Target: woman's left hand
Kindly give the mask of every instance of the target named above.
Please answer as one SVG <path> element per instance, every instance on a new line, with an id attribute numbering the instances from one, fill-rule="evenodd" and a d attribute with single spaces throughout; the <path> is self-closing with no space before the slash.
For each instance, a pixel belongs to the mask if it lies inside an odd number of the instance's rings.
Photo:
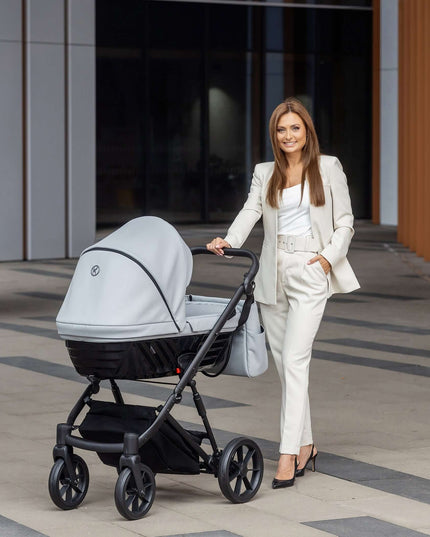
<path id="1" fill-rule="evenodd" d="M 317 255 L 309 260 L 306 264 L 312 264 L 316 262 L 320 263 L 325 273 L 328 274 L 332 268 L 330 263 L 321 255 Z"/>

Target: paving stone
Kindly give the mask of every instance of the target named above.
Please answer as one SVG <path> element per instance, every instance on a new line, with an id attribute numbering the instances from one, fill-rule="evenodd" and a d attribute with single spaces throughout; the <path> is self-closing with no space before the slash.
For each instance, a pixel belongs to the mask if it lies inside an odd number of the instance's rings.
<path id="1" fill-rule="evenodd" d="M 321 529 L 338 537 L 423 537 L 425 534 L 370 517 L 359 517 L 355 518 L 311 522 L 306 524 L 312 527 Z"/>

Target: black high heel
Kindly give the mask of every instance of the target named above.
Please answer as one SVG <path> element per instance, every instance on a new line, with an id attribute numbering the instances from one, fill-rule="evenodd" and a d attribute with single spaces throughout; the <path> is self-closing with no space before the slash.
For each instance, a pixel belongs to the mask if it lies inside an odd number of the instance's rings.
<path id="1" fill-rule="evenodd" d="M 298 462 L 297 464 L 297 457 L 295 460 L 293 477 L 290 479 L 282 480 L 275 478 L 273 479 L 272 483 L 272 487 L 273 489 L 284 488 L 290 487 L 294 485 L 295 478 L 296 476 Z"/>
<path id="2" fill-rule="evenodd" d="M 316 458 L 318 454 L 318 452 L 317 451 L 314 455 L 314 444 L 312 444 L 312 446 L 310 454 L 304 466 L 299 470 L 296 469 L 295 477 L 301 477 L 304 475 L 306 466 L 311 462 L 312 462 L 312 472 L 315 472 L 316 466 Z"/>

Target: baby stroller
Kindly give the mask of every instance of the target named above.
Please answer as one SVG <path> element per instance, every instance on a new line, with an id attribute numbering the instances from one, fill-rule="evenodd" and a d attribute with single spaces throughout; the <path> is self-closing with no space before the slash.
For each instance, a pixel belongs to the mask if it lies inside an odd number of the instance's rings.
<path id="1" fill-rule="evenodd" d="M 143 217 L 133 220 L 82 253 L 65 299 L 57 317 L 57 327 L 77 372 L 88 378 L 89 384 L 71 411 L 65 423 L 57 424 L 57 442 L 53 451 L 54 463 L 49 478 L 49 493 L 54 503 L 63 510 L 76 508 L 83 501 L 89 486 L 88 468 L 84 460 L 73 452 L 73 448 L 95 451 L 103 463 L 115 467 L 118 473 L 114 496 L 118 512 L 127 519 L 139 519 L 149 511 L 155 496 L 155 473 L 197 474 L 208 473 L 217 477 L 222 494 L 233 503 L 246 503 L 257 493 L 263 477 L 263 458 L 259 447 L 252 439 L 241 437 L 232 439 L 222 451 L 218 447 L 194 378 L 199 371 L 211 377 L 224 372 L 236 373 L 229 362 L 235 337 L 244 326 L 253 309 L 253 281 L 258 269 L 258 260 L 251 251 L 240 249 L 225 250 L 230 255 L 250 258 L 251 266 L 231 300 L 184 295 L 191 278 L 193 255 L 210 253 L 203 247 L 189 249 L 173 226 L 157 217 Z M 176 375 L 177 382 L 163 406 L 151 407 L 125 404 L 117 380 L 123 379 L 145 381 Z M 173 407 L 181 402 L 183 391 L 187 386 L 191 390 L 195 406 L 204 426 L 204 431 L 186 430 L 171 414 Z M 114 402 L 94 400 L 102 381 L 109 381 Z M 88 410 L 80 425 L 74 424 L 85 406 Z M 207 453 L 201 446 L 203 441 L 210 442 L 211 452 Z M 80 436 L 72 434 L 78 428 Z"/>

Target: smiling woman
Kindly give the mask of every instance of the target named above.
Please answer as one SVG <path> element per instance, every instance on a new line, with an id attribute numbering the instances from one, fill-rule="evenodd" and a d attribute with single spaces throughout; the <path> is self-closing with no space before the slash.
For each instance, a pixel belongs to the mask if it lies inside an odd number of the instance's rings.
<path id="1" fill-rule="evenodd" d="M 280 457 L 276 474 L 272 484 L 273 489 L 293 486 L 296 477 L 302 476 L 308 463 L 315 469 L 316 450 L 312 434 L 308 389 L 312 345 L 322 318 L 327 300 L 334 292 L 349 292 L 360 287 L 346 258 L 353 231 L 353 217 L 345 174 L 337 158 L 320 154 L 318 139 L 311 117 L 302 103 L 294 98 L 288 98 L 276 107 L 268 124 L 275 162 L 259 163 L 255 168 L 248 199 L 230 227 L 224 239 L 217 237 L 207 244 L 207 249 L 218 255 L 223 255 L 223 248 L 239 248 L 245 241 L 257 221 L 263 217 L 264 237 L 260 260 L 260 269 L 255 280 L 255 297 L 259 304 L 269 343 L 282 385 Z"/>

